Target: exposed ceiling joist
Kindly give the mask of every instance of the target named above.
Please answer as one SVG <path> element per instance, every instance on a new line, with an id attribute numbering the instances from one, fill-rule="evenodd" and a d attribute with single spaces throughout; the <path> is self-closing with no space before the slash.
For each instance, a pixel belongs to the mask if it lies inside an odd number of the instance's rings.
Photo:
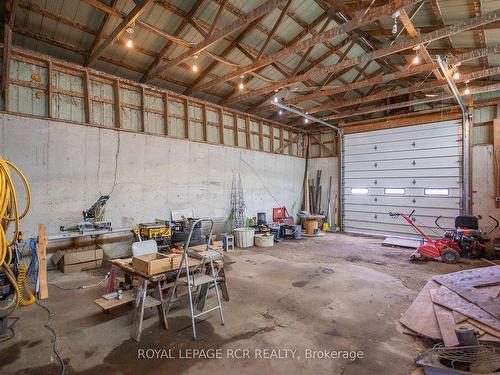
<path id="1" fill-rule="evenodd" d="M 355 58 L 346 60 L 341 63 L 319 69 L 315 69 L 303 74 L 257 90 L 253 90 L 245 94 L 240 95 L 231 99 L 228 104 L 246 100 L 252 97 L 283 88 L 300 82 L 327 74 L 337 72 L 351 66 L 360 65 L 378 58 L 397 53 L 403 50 L 444 38 L 469 30 L 480 25 L 496 21 L 500 16 L 500 9 L 497 9 L 482 16 L 465 20 L 430 33 L 422 34 L 415 38 L 411 39 L 405 39 L 396 43 L 392 46 L 373 51 L 372 53 L 368 53 Z"/>
<path id="2" fill-rule="evenodd" d="M 146 10 L 147 6 L 151 4 L 154 0 L 136 0 L 136 5 L 129 13 L 119 24 L 112 32 L 99 46 L 90 56 L 88 60 L 88 65 L 94 63 L 102 54 L 106 48 L 124 32 L 127 28 L 131 26 L 142 13 Z"/>
<path id="3" fill-rule="evenodd" d="M 271 55 L 258 60 L 250 64 L 233 71 L 207 83 L 196 86 L 194 90 L 199 91 L 203 91 L 217 84 L 225 82 L 233 79 L 284 58 L 292 54 L 307 50 L 310 47 L 322 43 L 359 27 L 370 23 L 385 15 L 403 7 L 412 5 L 422 0 L 392 0 L 389 4 L 374 9 L 368 13 L 362 18 L 356 19 L 333 28 L 304 41 L 298 42 Z"/>
<path id="4" fill-rule="evenodd" d="M 147 82 L 168 68 L 176 65 L 201 52 L 205 49 L 211 46 L 211 45 L 245 26 L 256 19 L 257 19 L 270 13 L 273 9 L 282 4 L 285 3 L 285 0 L 268 0 L 267 2 L 261 5 L 229 25 L 213 33 L 213 35 L 198 44 L 194 47 L 167 63 L 160 63 L 152 69 L 150 73 L 141 80 L 143 83 Z"/>

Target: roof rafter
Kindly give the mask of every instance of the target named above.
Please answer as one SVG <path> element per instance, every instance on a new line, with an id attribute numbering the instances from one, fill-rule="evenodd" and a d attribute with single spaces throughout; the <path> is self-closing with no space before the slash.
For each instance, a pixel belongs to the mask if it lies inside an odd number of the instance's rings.
<path id="1" fill-rule="evenodd" d="M 145 83 L 149 81 L 157 75 L 172 66 L 174 66 L 199 53 L 221 39 L 240 29 L 251 22 L 260 17 L 270 13 L 270 11 L 286 1 L 284 0 L 268 0 L 263 4 L 248 13 L 246 13 L 244 17 L 240 18 L 229 25 L 217 31 L 211 36 L 198 44 L 194 47 L 172 60 L 167 64 L 160 63 L 153 68 L 150 73 L 143 78 L 141 82 Z"/>
<path id="2" fill-rule="evenodd" d="M 249 72 L 253 71 L 259 68 L 280 60 L 291 54 L 306 50 L 310 47 L 328 40 L 371 22 L 387 14 L 403 7 L 417 3 L 422 0 L 392 0 L 388 5 L 382 6 L 374 9 L 362 18 L 353 20 L 326 31 L 311 38 L 291 46 L 283 49 L 270 56 L 258 60 L 253 63 L 237 69 L 230 73 L 223 75 L 219 79 L 213 80 L 207 83 L 199 85 L 193 89 L 197 91 L 202 91 L 217 84 L 231 80 Z"/>
<path id="3" fill-rule="evenodd" d="M 121 35 L 128 27 L 132 25 L 139 16 L 144 12 L 148 5 L 154 1 L 152 0 L 136 0 L 136 4 L 135 6 L 113 31 L 99 46 L 90 56 L 88 59 L 88 66 L 97 60 L 97 59 L 111 43 Z"/>
<path id="4" fill-rule="evenodd" d="M 303 74 L 263 88 L 246 93 L 231 99 L 231 103 L 245 100 L 251 97 L 263 94 L 272 91 L 277 90 L 308 79 L 330 73 L 339 71 L 347 67 L 362 64 L 375 59 L 397 53 L 403 50 L 414 47 L 418 45 L 451 36 L 478 26 L 484 24 L 496 21 L 500 16 L 500 8 L 482 16 L 466 20 L 443 28 L 431 33 L 422 34 L 415 38 L 398 42 L 389 47 L 380 49 L 355 58 L 346 60 L 341 63 L 319 69 L 316 69 Z"/>
<path id="5" fill-rule="evenodd" d="M 111 16 L 109 13 L 105 13 L 104 17 L 102 22 L 91 46 L 88 53 L 85 58 L 84 66 L 88 66 L 89 64 L 91 54 L 95 51 L 101 39 L 103 38 L 104 34 L 104 30 Z M 112 1 L 109 7 L 114 8 L 118 0 L 112 0 Z"/>

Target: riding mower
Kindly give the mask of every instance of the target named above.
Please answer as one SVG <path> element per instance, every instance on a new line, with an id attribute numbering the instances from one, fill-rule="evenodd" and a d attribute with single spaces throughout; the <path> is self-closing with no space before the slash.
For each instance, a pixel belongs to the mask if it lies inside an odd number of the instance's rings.
<path id="1" fill-rule="evenodd" d="M 429 259 L 439 260 L 448 263 L 457 263 L 460 258 L 480 258 L 485 256 L 486 248 L 486 243 L 490 240 L 489 235 L 499 226 L 499 222 L 495 218 L 488 216 L 495 222 L 495 226 L 487 232 L 483 232 L 479 229 L 478 218 L 474 216 L 464 215 L 457 216 L 455 219 L 455 228 L 450 229 L 446 229 L 440 226 L 438 222 L 441 217 L 440 215 L 435 221 L 436 226 L 445 232 L 443 238 L 435 240 L 431 238 L 417 225 L 412 217 L 415 211 L 414 209 L 409 215 L 402 213 L 388 213 L 391 217 L 395 218 L 400 216 L 412 226 L 423 238 L 422 242 L 415 252 L 410 256 L 410 260 Z"/>

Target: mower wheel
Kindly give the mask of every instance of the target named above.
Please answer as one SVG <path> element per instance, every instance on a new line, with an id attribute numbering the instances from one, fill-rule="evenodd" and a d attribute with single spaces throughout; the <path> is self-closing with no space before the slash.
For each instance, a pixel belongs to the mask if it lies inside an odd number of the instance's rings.
<path id="1" fill-rule="evenodd" d="M 442 250 L 441 254 L 441 258 L 444 263 L 454 264 L 458 262 L 460 255 L 457 251 L 451 248 L 447 247 Z"/>

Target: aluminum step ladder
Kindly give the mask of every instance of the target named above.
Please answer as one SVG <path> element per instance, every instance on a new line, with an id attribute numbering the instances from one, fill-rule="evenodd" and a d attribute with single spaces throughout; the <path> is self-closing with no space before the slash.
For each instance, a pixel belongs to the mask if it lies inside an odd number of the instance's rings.
<path id="1" fill-rule="evenodd" d="M 192 338 L 194 342 L 197 338 L 195 323 L 195 319 L 212 311 L 219 310 L 220 320 L 221 325 L 225 325 L 218 283 L 218 277 L 215 271 L 214 261 L 223 260 L 223 255 L 217 251 L 208 249 L 212 237 L 214 224 L 213 219 L 199 219 L 192 223 L 189 234 L 185 243 L 181 261 L 171 293 L 165 314 L 169 313 L 176 291 L 178 285 L 187 285 L 193 334 Z M 212 284 L 216 294 L 217 303 L 216 306 L 196 314 L 194 308 L 193 293 L 192 289 L 200 287 L 206 294 Z M 203 222 L 210 222 L 210 233 L 208 238 L 206 251 L 198 252 L 189 249 L 190 243 L 194 228 Z M 189 256 L 199 259 L 201 263 L 195 267 L 190 269 L 188 260 Z M 185 271 L 185 276 L 181 277 L 182 272 Z"/>

